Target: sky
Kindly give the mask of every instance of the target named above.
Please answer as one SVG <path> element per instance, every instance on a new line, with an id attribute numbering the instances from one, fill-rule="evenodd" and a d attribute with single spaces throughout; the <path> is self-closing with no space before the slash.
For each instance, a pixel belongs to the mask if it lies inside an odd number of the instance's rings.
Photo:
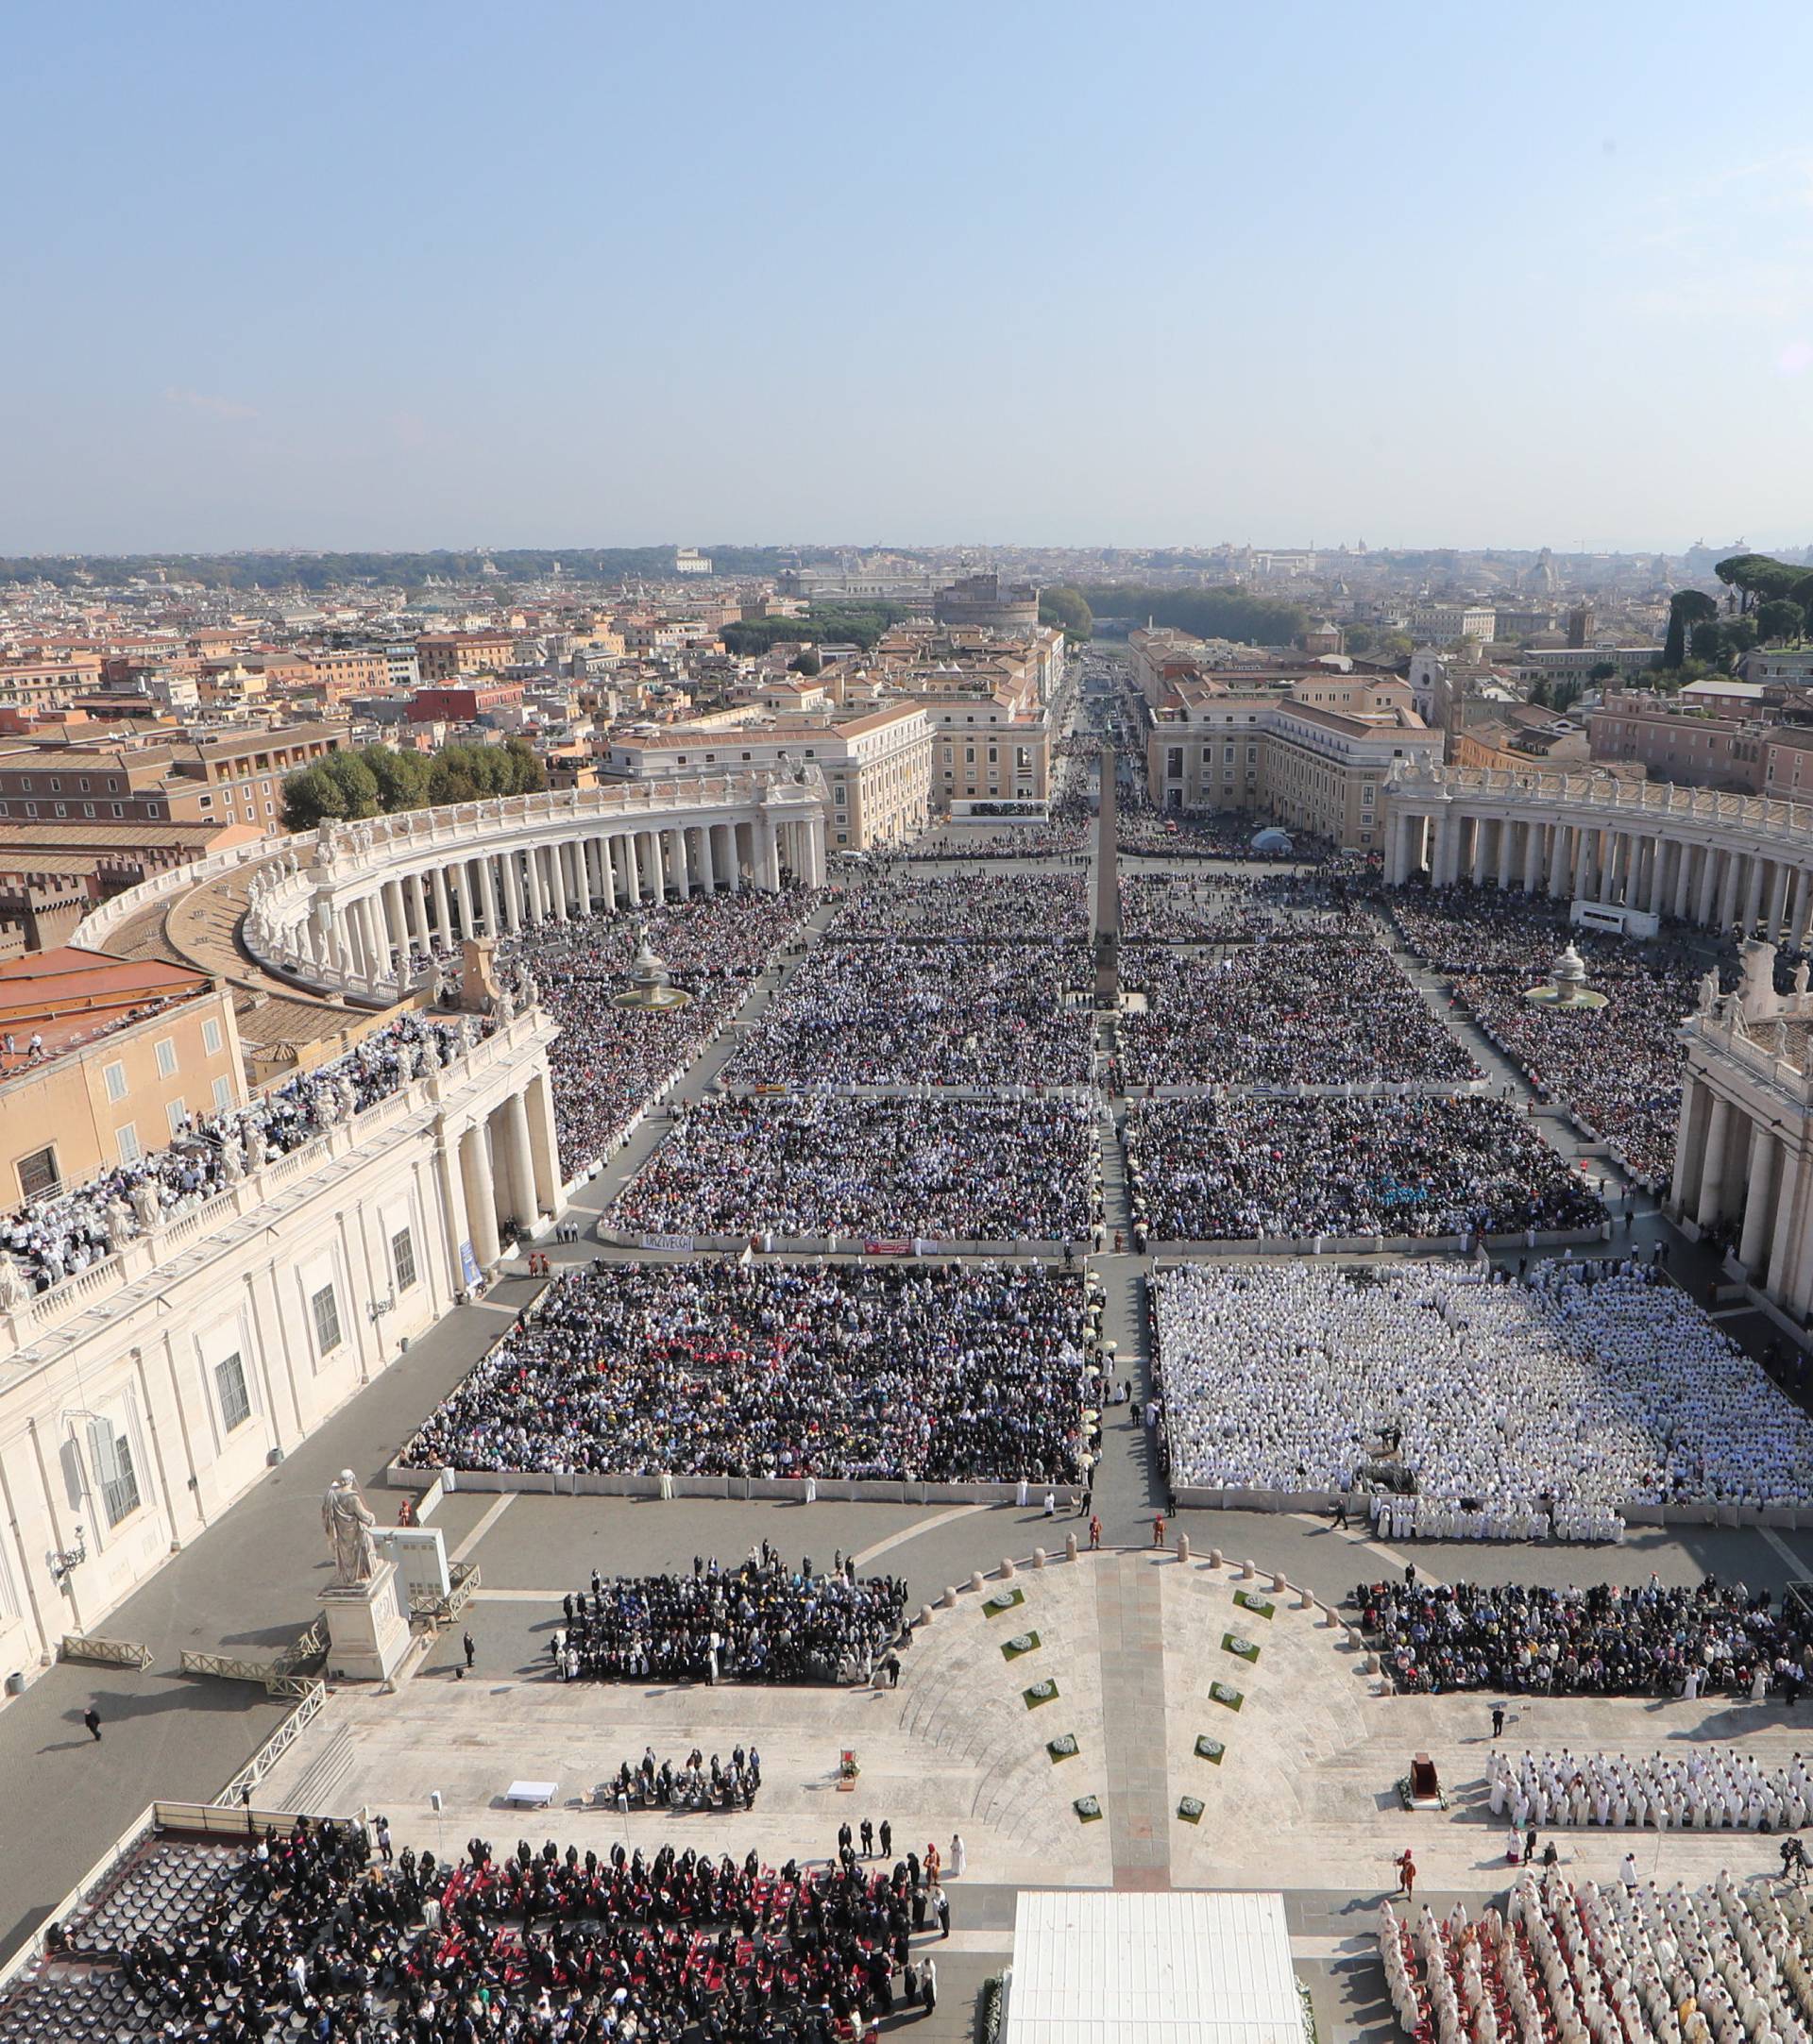
<path id="1" fill-rule="evenodd" d="M 642 6 L 316 0 L 308 8 L 91 4 L 8 8 L 0 278 L 0 551 L 713 544 L 1581 546 L 1640 549 L 1813 542 L 1813 8 L 1793 4 L 1354 5 L 1348 0 L 1237 8 L 1203 0 Z"/>

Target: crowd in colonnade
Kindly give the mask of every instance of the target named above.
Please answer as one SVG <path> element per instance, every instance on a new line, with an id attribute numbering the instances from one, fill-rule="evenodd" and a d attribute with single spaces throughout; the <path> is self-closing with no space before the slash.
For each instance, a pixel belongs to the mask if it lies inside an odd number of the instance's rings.
<path id="1" fill-rule="evenodd" d="M 1139 1230 L 1160 1241 L 1473 1237 L 1597 1228 L 1606 1217 L 1602 1202 L 1575 1168 L 1541 1140 L 1520 1109 L 1495 1097 L 1416 1094 L 1401 1096 L 1200 1097 L 1135 1102 L 1128 1113 L 1126 1137 L 1131 1203 Z"/>
<path id="2" fill-rule="evenodd" d="M 1389 1469 L 1422 1500 L 1471 1510 L 1530 1509 L 1567 1516 L 1688 1504 L 1766 1508 L 1813 1505 L 1813 1424 L 1697 1306 L 1648 1265 L 1562 1260 L 1536 1262 L 1525 1282 L 1477 1265 L 1406 1264 L 1348 1268 L 1323 1262 L 1188 1266 L 1164 1273 L 1158 1292 L 1157 1334 L 1173 1483 L 1295 1492 L 1347 1492 Z"/>
<path id="3" fill-rule="evenodd" d="M 870 1480 L 1073 1482 L 1081 1475 L 1088 1340 L 1083 1279 L 1037 1264 L 884 1262 L 796 1264 L 754 1260 L 600 1265 L 561 1276 L 429 1418 L 400 1458 L 411 1467 Z"/>
<path id="4" fill-rule="evenodd" d="M 608 1212 L 611 1225 L 634 1234 L 997 1242 L 1085 1239 L 1101 1210 L 1095 1106 L 1079 1102 L 816 1096 L 788 1099 L 718 1098 L 679 1109 L 670 1133 Z"/>
<path id="5" fill-rule="evenodd" d="M 376 1104 L 417 1076 L 449 1064 L 493 1025 L 469 1017 L 446 1022 L 412 1010 L 368 1035 L 351 1052 L 278 1087 L 245 1106 L 186 1119 L 168 1146 L 109 1169 L 78 1188 L 21 1205 L 0 1222 L 0 1310 L 11 1306 L 25 1290 L 44 1291 L 114 1253 L 135 1237 L 196 1208 L 274 1157 L 281 1157 Z"/>

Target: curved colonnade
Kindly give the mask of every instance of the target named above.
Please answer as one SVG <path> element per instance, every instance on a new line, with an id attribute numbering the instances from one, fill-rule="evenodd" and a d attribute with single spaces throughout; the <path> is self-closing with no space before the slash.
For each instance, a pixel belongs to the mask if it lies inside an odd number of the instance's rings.
<path id="1" fill-rule="evenodd" d="M 1813 916 L 1813 806 L 1666 784 L 1633 783 L 1605 774 L 1437 768 L 1399 771 L 1388 785 L 1384 879 L 1394 886 L 1424 871 L 1435 887 L 1460 881 L 1605 904 L 1726 930 L 1737 923 L 1776 942 L 1804 943 Z"/>
<path id="2" fill-rule="evenodd" d="M 822 779 L 814 768 L 804 776 L 771 771 L 665 782 L 625 784 L 486 801 L 331 825 L 288 842 L 252 885 L 243 937 L 247 947 L 270 971 L 308 989 L 368 1004 L 405 998 L 421 978 L 411 958 L 476 937 L 498 938 L 547 921 L 699 893 L 823 885 L 825 862 Z"/>
<path id="3" fill-rule="evenodd" d="M 0 1303 L 0 1671 L 48 1665 L 64 1632 L 88 1630 L 453 1306 L 498 1259 L 505 1228 L 535 1226 L 564 1197 L 547 1054 L 556 1027 L 538 1005 L 514 1014 L 505 1004 L 486 1035 L 456 1045 L 446 1062 L 405 1071 L 388 1092 L 288 1154 L 257 1164 L 220 1191 L 151 1219 L 50 1288 Z M 527 796 L 407 814 L 241 847 L 157 877 L 93 910 L 73 940 L 93 951 L 163 942 L 258 1003 L 297 987 L 297 1017 L 320 1023 L 284 1072 L 331 1074 L 336 1058 L 399 1011 L 421 1006 L 424 952 L 610 904 L 823 878 L 822 783 L 814 769 Z M 218 912 L 205 939 L 195 908 L 206 901 Z"/>
<path id="4" fill-rule="evenodd" d="M 1813 925 L 1813 805 L 1589 773 L 1436 768 L 1400 770 L 1389 785 L 1384 878 L 1395 886 L 1424 872 L 1434 887 L 1461 881 L 1622 909 L 1805 950 Z M 1729 996 L 1708 990 L 1698 1012 L 1682 1020 L 1687 1060 L 1668 1208 L 1689 1234 L 1729 1242 L 1729 1272 L 1798 1335 L 1813 1309 L 1813 996 L 1773 992 L 1772 952 L 1749 954 L 1742 987 Z"/>

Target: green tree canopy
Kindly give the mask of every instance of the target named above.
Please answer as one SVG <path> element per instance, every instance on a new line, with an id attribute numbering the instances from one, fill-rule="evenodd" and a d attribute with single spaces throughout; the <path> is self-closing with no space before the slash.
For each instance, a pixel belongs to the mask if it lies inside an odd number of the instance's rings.
<path id="1" fill-rule="evenodd" d="M 1801 636 L 1805 627 L 1805 612 L 1802 604 L 1784 596 L 1764 600 L 1755 611 L 1755 623 L 1761 641 L 1775 643 Z"/>
<path id="2" fill-rule="evenodd" d="M 1660 665 L 1666 668 L 1680 668 L 1686 654 L 1688 630 L 1717 619 L 1718 602 L 1703 591 L 1687 588 L 1675 591 L 1670 600 L 1669 625 Z"/>
<path id="3" fill-rule="evenodd" d="M 1238 588 L 1179 589 L 1152 588 L 1127 584 L 1083 585 L 1079 591 L 1095 617 L 1115 617 L 1174 627 L 1198 636 L 1265 645 L 1288 646 L 1307 628 L 1308 615 L 1302 606 L 1259 598 Z"/>
<path id="4" fill-rule="evenodd" d="M 1093 613 L 1081 591 L 1074 585 L 1059 585 L 1041 591 L 1039 616 L 1042 624 L 1062 630 L 1069 640 L 1076 644 L 1086 643 L 1093 637 Z"/>
<path id="5" fill-rule="evenodd" d="M 459 743 L 449 745 L 431 757 L 381 744 L 334 752 L 284 778 L 284 821 L 292 831 L 309 830 L 327 820 L 350 820 L 426 806 L 538 791 L 546 786 L 546 773 L 540 758 L 525 741 L 515 736 L 502 744 Z"/>

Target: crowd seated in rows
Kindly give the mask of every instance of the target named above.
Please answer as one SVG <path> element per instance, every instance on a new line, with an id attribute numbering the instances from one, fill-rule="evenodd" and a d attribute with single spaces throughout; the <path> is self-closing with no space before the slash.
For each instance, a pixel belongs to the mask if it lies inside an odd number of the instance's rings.
<path id="1" fill-rule="evenodd" d="M 809 1559 L 793 1570 L 769 1550 L 727 1570 L 700 1560 L 691 1574 L 614 1578 L 573 1595 L 566 1632 L 554 1636 L 553 1656 L 577 1653 L 579 1679 L 767 1682 L 786 1684 L 865 1682 L 901 1633 L 906 1587 L 893 1577 L 856 1580 L 853 1567 L 840 1574 L 814 1574 Z"/>
<path id="2" fill-rule="evenodd" d="M 1040 1264 L 878 1262 L 807 1265 L 726 1260 L 599 1265 L 560 1276 L 428 1420 L 401 1455 L 408 1466 L 618 1474 L 1068 1482 L 1078 1477 L 1085 1366 L 1084 1280 Z"/>
<path id="3" fill-rule="evenodd" d="M 519 1844 L 503 1861 L 476 1837 L 457 1866 L 405 1846 L 393 1864 L 377 1864 L 364 1825 L 298 1820 L 287 1833 L 267 1831 L 247 1847 L 230 1882 L 190 1921 L 134 1940 L 114 1975 L 122 1990 L 106 2004 L 120 2019 L 97 2044 L 122 2037 L 168 2044 L 246 2044 L 287 2034 L 368 2044 L 634 2044 L 696 2036 L 705 2044 L 846 2044 L 894 2008 L 929 1892 L 915 1855 L 873 1869 L 845 1853 L 827 1865 L 766 1867 L 753 1850 L 740 1861 L 667 1845 L 652 1852 Z M 57 1963 L 34 1984 L 59 2039 L 56 2013 L 68 1990 Z"/>
<path id="4" fill-rule="evenodd" d="M 652 1095 L 680 1072 L 732 1016 L 778 950 L 794 938 L 821 898 L 809 892 L 767 893 L 750 890 L 541 923 L 512 938 L 500 950 L 500 975 L 510 982 L 533 975 L 543 1005 L 561 1028 L 549 1055 L 557 1142 L 565 1173 L 571 1174 L 608 1156 Z M 673 1011 L 624 1010 L 612 1000 L 630 985 L 630 970 L 643 931 L 690 1005 Z"/>
<path id="5" fill-rule="evenodd" d="M 839 910 L 826 934 L 835 942 L 885 939 L 967 941 L 1046 941 L 1083 938 L 1088 928 L 1084 880 L 1080 873 L 1024 873 L 945 876 L 887 875 L 856 889 Z"/>
<path id="6" fill-rule="evenodd" d="M 1425 1903 L 1412 1923 L 1399 1920 L 1389 1899 L 1379 1905 L 1379 1942 L 1389 1995 L 1406 2034 L 1422 2044 L 1740 2044 L 1744 2038 L 1805 2044 L 1813 1986 L 1805 1955 L 1813 1924 L 1806 1890 L 1751 1882 L 1740 1890 L 1726 1870 L 1698 1892 L 1644 1880 L 1629 1853 L 1615 1884 L 1569 1883 L 1553 1867 L 1522 1870 L 1504 1912 L 1489 1904 L 1475 1923 L 1460 1902 L 1442 1917 Z"/>
<path id="7" fill-rule="evenodd" d="M 635 1234 L 821 1240 L 829 1237 L 946 1242 L 1084 1239 L 1099 1212 L 1095 1108 L 1084 1102 L 814 1096 L 785 1100 L 720 1098 L 684 1107 L 653 1157 L 608 1211 L 612 1226 Z"/>
<path id="8" fill-rule="evenodd" d="M 1653 1577 L 1638 1589 L 1601 1583 L 1590 1588 L 1383 1581 L 1361 1584 L 1352 1595 L 1363 1625 L 1398 1691 L 1409 1693 L 1483 1690 L 1549 1696 L 1663 1697 L 1764 1694 L 1771 1679 L 1806 1679 L 1813 1640 L 1802 1620 L 1774 1606 L 1771 1595 L 1708 1577 L 1697 1586 L 1663 1585 Z"/>
<path id="9" fill-rule="evenodd" d="M 1495 1748 L 1487 1766 L 1490 1810 L 1517 1829 L 1595 1825 L 1603 1828 L 1800 1830 L 1813 1815 L 1813 1772 L 1798 1751 L 1787 1763 L 1773 1765 L 1738 1748 L 1694 1744 L 1680 1751 L 1635 1759 L 1622 1755 L 1524 1752 L 1519 1760 Z M 1794 1663 L 1783 1679 L 1790 1708 L 1805 1673 Z"/>
<path id="10" fill-rule="evenodd" d="M 1174 1484 L 1346 1494 L 1382 1466 L 1416 1495 L 1474 1510 L 1533 1507 L 1543 1512 L 1706 1504 L 1758 1508 L 1813 1503 L 1813 1424 L 1692 1300 L 1642 1262 L 1538 1261 L 1524 1281 L 1477 1264 L 1407 1263 L 1345 1267 L 1319 1259 L 1241 1265 L 1191 1264 L 1161 1274 L 1156 1321 Z"/>
<path id="11" fill-rule="evenodd" d="M 1695 1005 L 1695 985 L 1704 962 L 1676 939 L 1645 942 L 1599 935 L 1569 923 L 1566 904 L 1498 889 L 1458 887 L 1425 894 L 1395 889 L 1388 898 L 1394 920 L 1410 947 L 1451 981 L 1456 997 L 1499 1049 L 1583 1124 L 1616 1144 L 1640 1177 L 1659 1185 L 1671 1170 L 1685 1061 L 1678 1027 Z M 1559 1008 L 1528 1001 L 1526 991 L 1548 981 L 1554 954 L 1571 940 L 1583 958 L 1591 988 L 1606 998 L 1603 1007 Z"/>
<path id="12" fill-rule="evenodd" d="M 924 1085 L 975 1088 L 1073 1086 L 1089 1080 L 1094 1027 L 1092 1010 L 1063 999 L 1065 982 L 1084 955 L 1079 946 L 1018 944 L 909 943 L 874 939 L 814 949 L 771 1002 L 724 1073 L 726 1084 L 884 1087 Z"/>
<path id="13" fill-rule="evenodd" d="M 1466 1237 L 1594 1229 L 1606 1218 L 1599 1195 L 1516 1107 L 1495 1097 L 1415 1095 L 1178 1098 L 1135 1102 L 1125 1127 L 1132 1210 L 1155 1239 L 1169 1241 Z"/>
<path id="14" fill-rule="evenodd" d="M 1207 958 L 1153 946 L 1130 947 L 1122 957 L 1123 983 L 1144 995 L 1144 1008 L 1124 1014 L 1119 1026 L 1121 1073 L 1129 1091 L 1149 1086 L 1207 1085 L 1214 1086 L 1390 1084 L 1442 1085 L 1466 1083 L 1479 1075 L 1470 1058 L 1392 959 L 1371 939 L 1295 930 Z"/>
<path id="15" fill-rule="evenodd" d="M 707 1764 L 702 1749 L 695 1747 L 678 1767 L 670 1758 L 657 1763 L 652 1747 L 647 1748 L 637 1764 L 623 1760 L 616 1775 L 600 1785 L 599 1799 L 613 1802 L 622 1809 L 690 1811 L 752 1809 L 761 1784 L 760 1756 L 752 1745 L 748 1750 L 739 1743 L 726 1765 L 715 1751 Z"/>

